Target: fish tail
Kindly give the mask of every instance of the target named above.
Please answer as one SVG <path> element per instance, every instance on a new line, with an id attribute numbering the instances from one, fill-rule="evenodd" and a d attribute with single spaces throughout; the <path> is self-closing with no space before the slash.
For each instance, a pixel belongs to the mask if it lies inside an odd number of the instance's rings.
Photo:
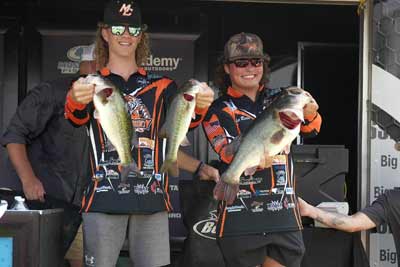
<path id="1" fill-rule="evenodd" d="M 179 175 L 179 170 L 177 160 L 166 159 L 163 163 L 161 167 L 161 172 L 166 172 L 170 175 L 175 176 L 173 177 L 178 177 Z"/>
<path id="2" fill-rule="evenodd" d="M 128 177 L 130 172 L 134 172 L 137 173 L 139 172 L 138 167 L 135 161 L 133 159 L 132 162 L 128 164 L 123 165 L 122 164 L 120 169 L 121 177 L 121 183 L 126 184 L 127 182 Z"/>
<path id="3" fill-rule="evenodd" d="M 221 180 L 227 183 L 232 185 L 239 184 L 239 181 L 240 177 L 237 177 L 234 175 L 229 174 L 231 173 L 225 172 L 221 175 Z"/>

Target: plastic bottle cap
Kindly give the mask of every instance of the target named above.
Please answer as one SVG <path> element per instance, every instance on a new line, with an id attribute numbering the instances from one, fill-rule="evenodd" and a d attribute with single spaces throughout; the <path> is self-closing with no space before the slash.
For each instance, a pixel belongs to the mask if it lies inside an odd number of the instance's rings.
<path id="1" fill-rule="evenodd" d="M 26 200 L 22 197 L 20 196 L 16 196 L 13 198 L 17 201 L 21 201 L 23 202 Z"/>

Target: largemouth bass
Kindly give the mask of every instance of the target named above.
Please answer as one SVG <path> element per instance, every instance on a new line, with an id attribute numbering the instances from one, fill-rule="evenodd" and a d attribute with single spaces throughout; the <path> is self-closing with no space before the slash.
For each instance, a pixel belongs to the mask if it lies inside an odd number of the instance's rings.
<path id="1" fill-rule="evenodd" d="M 123 97 L 119 89 L 114 84 L 98 75 L 88 75 L 85 79 L 86 82 L 95 85 L 95 91 L 93 100 L 96 115 L 107 137 L 117 152 L 120 160 L 121 184 L 125 184 L 129 173 L 131 171 L 137 172 L 137 165 L 132 156 L 132 144 L 134 144 L 136 139 L 136 134 Z"/>
<path id="2" fill-rule="evenodd" d="M 161 137 L 167 138 L 167 152 L 166 157 L 161 168 L 161 172 L 166 172 L 173 176 L 179 176 L 179 170 L 177 162 L 178 149 L 181 144 L 188 145 L 186 137 L 195 108 L 196 102 L 196 95 L 199 91 L 201 87 L 199 81 L 192 79 L 185 83 L 179 88 L 177 93 L 174 97 L 168 110 L 165 123 L 162 128 L 159 135 Z"/>
<path id="3" fill-rule="evenodd" d="M 292 87 L 283 91 L 272 104 L 268 107 L 258 116 L 245 134 L 239 139 L 240 143 L 234 156 L 233 160 L 226 171 L 221 175 L 221 180 L 228 184 L 235 185 L 239 184 L 241 175 L 247 170 L 260 166 L 264 167 L 269 158 L 278 154 L 285 150 L 299 134 L 301 121 L 304 121 L 303 109 L 307 103 L 316 102 L 309 93 L 300 88 Z M 229 144 L 233 147 L 236 144 Z"/>

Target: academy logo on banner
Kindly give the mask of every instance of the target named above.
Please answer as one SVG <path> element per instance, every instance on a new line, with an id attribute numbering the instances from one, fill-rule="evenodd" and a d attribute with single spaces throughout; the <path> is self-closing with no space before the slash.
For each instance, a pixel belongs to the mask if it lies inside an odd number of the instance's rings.
<path id="1" fill-rule="evenodd" d="M 147 59 L 146 63 L 144 64 L 144 68 L 148 71 L 164 71 L 168 72 L 177 70 L 179 66 L 183 59 L 179 57 L 157 57 L 153 55 L 150 55 Z"/>

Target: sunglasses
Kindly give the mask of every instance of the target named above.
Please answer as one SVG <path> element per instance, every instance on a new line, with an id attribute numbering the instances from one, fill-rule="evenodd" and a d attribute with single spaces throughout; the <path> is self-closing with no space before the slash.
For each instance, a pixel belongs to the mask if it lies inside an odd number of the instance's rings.
<path id="1" fill-rule="evenodd" d="M 110 26 L 112 35 L 121 36 L 125 33 L 126 28 L 128 28 L 128 31 L 131 36 L 135 37 L 139 36 L 142 31 L 141 27 L 136 27 L 121 25 L 113 25 L 115 26 Z"/>
<path id="2" fill-rule="evenodd" d="M 243 68 L 247 67 L 250 63 L 253 67 L 259 67 L 263 65 L 264 59 L 260 58 L 253 58 L 249 59 L 238 59 L 230 61 L 228 62 L 232 64 L 232 63 L 238 68 Z"/>

